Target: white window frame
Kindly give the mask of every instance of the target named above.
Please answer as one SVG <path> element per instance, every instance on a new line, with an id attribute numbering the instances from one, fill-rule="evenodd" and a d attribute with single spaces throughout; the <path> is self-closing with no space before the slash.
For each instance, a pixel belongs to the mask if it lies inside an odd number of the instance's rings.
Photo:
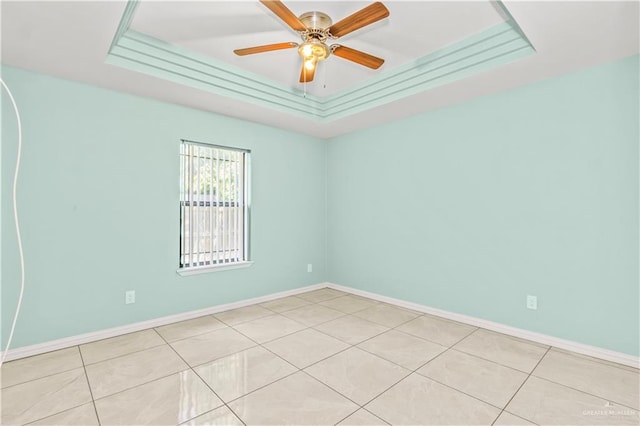
<path id="1" fill-rule="evenodd" d="M 248 267 L 253 263 L 250 259 L 250 150 L 212 144 L 182 139 L 180 145 L 180 213 L 178 274 L 185 275 Z M 201 167 L 209 172 L 201 173 Z M 234 206 L 240 208 L 224 210 Z M 199 189 L 192 190 L 194 186 Z"/>

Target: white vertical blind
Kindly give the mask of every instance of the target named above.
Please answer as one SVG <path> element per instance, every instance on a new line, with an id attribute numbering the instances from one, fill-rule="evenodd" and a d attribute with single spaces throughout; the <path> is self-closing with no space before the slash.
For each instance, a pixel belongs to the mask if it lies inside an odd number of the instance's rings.
<path id="1" fill-rule="evenodd" d="M 238 242 L 238 226 L 239 222 L 238 209 L 236 206 L 233 210 L 234 222 L 234 232 L 233 234 L 234 246 L 236 249 L 233 254 L 234 257 L 237 258 L 239 257 L 237 252 Z M 236 184 L 233 189 L 234 189 L 234 194 L 236 198 L 240 203 L 240 200 L 238 192 L 238 188 L 239 182 L 237 170 L 238 163 L 236 162 L 234 165 L 233 172 L 234 180 Z"/>
<path id="2" fill-rule="evenodd" d="M 215 191 L 216 197 L 216 206 L 218 206 L 221 199 L 220 180 L 220 153 L 218 149 L 213 149 L 213 154 L 216 160 L 215 177 L 215 182 L 211 184 Z M 216 234 L 214 237 L 216 242 L 216 264 L 221 262 L 220 251 L 221 247 L 220 240 L 220 236 Z M 216 217 L 215 226 L 217 230 L 221 225 L 219 209 L 214 209 Z"/>
<path id="3" fill-rule="evenodd" d="M 189 156 L 187 157 L 188 167 L 189 167 L 187 179 L 188 199 L 187 209 L 189 221 L 188 220 L 189 232 L 186 237 L 188 244 L 188 252 L 187 250 L 189 264 L 194 263 L 192 258 L 193 246 L 193 225 L 194 221 L 193 214 L 193 210 L 191 207 L 193 204 L 193 181 L 192 177 L 193 173 L 193 146 L 189 144 Z"/>
<path id="4" fill-rule="evenodd" d="M 223 200 L 221 204 L 222 208 L 222 222 L 221 227 L 225 232 L 221 232 L 221 240 L 223 248 L 222 254 L 223 262 L 227 262 L 226 252 L 228 245 L 228 235 L 229 231 L 228 220 L 228 210 L 225 205 L 228 199 L 228 185 L 227 187 L 228 181 L 227 169 L 228 163 L 227 152 L 223 150 L 221 153 L 222 155 L 221 180 L 222 188 Z"/>
<path id="5" fill-rule="evenodd" d="M 200 259 L 200 231 L 201 227 L 200 214 L 200 205 L 202 193 L 202 189 L 200 183 L 201 172 L 200 167 L 200 146 L 196 145 L 191 148 L 195 151 L 192 157 L 193 162 L 195 163 L 194 172 L 194 177 L 195 183 L 194 187 L 195 191 L 195 205 L 192 209 L 195 217 L 194 225 L 195 235 L 192 235 L 194 243 L 193 252 L 195 255 L 196 261 L 199 265 Z"/>
<path id="6" fill-rule="evenodd" d="M 247 198 L 247 170 L 246 162 L 248 151 L 229 149 L 187 141 L 183 141 L 181 148 L 180 251 L 180 268 L 194 268 L 247 261 L 247 219 L 248 207 L 246 203 Z"/>
<path id="7" fill-rule="evenodd" d="M 208 245 L 210 253 L 214 253 L 215 246 L 214 244 L 215 240 L 214 227 L 215 229 L 214 220 L 215 214 L 214 216 L 215 208 L 209 208 L 208 211 L 209 239 L 209 243 Z M 213 182 L 211 181 L 207 183 L 209 187 L 208 196 L 209 205 L 212 206 L 214 205 L 214 189 Z M 210 175 L 212 175 L 214 168 L 214 155 L 209 155 L 208 168 Z M 212 149 L 212 152 L 215 153 L 215 150 Z"/>
<path id="8" fill-rule="evenodd" d="M 185 253 L 185 239 L 182 237 L 186 234 L 185 229 L 186 222 L 181 218 L 185 217 L 185 211 L 184 194 L 186 186 L 186 170 L 184 162 L 182 159 L 184 158 L 184 151 L 186 145 L 182 144 L 180 154 L 181 161 L 180 162 L 180 186 L 181 192 L 180 215 L 181 220 L 180 223 L 180 251 L 181 255 L 180 264 L 184 263 L 183 262 L 183 253 Z"/>

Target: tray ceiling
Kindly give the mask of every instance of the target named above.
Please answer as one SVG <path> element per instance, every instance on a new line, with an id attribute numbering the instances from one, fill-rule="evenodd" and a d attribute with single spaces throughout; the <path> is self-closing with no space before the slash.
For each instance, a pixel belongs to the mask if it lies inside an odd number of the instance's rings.
<path id="1" fill-rule="evenodd" d="M 164 2 L 140 0 L 130 25 L 130 29 L 197 53 L 220 60 L 228 64 L 259 75 L 274 82 L 296 89 L 302 89 L 302 84 L 298 83 L 301 61 L 296 49 L 278 51 L 242 57 L 233 54 L 233 49 L 257 45 L 292 41 L 300 43 L 300 37 L 258 1 L 220 2 Z M 320 63 L 315 81 L 306 85 L 307 93 L 322 97 L 330 95 L 441 49 L 507 20 L 499 4 L 487 1 L 480 1 L 461 4 L 454 2 L 391 2 L 385 3 L 390 12 L 390 17 L 368 26 L 339 39 L 339 43 L 364 51 L 385 59 L 383 67 L 377 71 L 334 57 Z M 331 16 L 334 23 L 369 4 L 361 1 L 319 2 L 284 1 L 288 8 L 298 16 L 307 11 L 319 10 Z"/>
<path id="2" fill-rule="evenodd" d="M 300 116 L 320 122 L 331 122 L 508 63 L 535 52 L 515 21 L 508 16 L 500 2 L 479 2 L 466 4 L 421 2 L 389 3 L 391 17 L 364 28 L 339 39 L 341 43 L 385 57 L 384 70 L 375 71 L 331 56 L 320 64 L 317 78 L 310 84 L 298 83 L 300 60 L 295 49 L 238 57 L 231 51 L 236 47 L 291 41 L 297 37 L 268 11 L 252 2 L 233 3 L 229 9 L 222 3 L 200 2 L 161 3 L 144 0 L 131 0 L 128 5 L 107 59 L 109 63 L 203 90 Z M 340 17 L 350 15 L 363 7 L 361 2 L 320 2 L 323 11 Z M 269 30 L 256 32 L 250 22 L 261 22 L 265 14 L 269 19 L 260 28 Z M 300 14 L 306 12 L 310 4 L 297 2 L 293 11 Z M 446 29 L 438 34 L 435 16 L 449 23 Z M 229 21 L 214 37 L 215 22 Z M 203 20 L 211 24 L 201 29 Z M 424 37 L 428 32 L 435 32 L 432 37 Z"/>

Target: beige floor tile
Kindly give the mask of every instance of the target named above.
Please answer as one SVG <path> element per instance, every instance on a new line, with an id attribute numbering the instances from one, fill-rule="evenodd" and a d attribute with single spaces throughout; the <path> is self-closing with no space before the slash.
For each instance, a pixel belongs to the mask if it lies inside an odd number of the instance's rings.
<path id="1" fill-rule="evenodd" d="M 547 351 L 548 346 L 522 340 L 486 330 L 480 329 L 454 346 L 454 349 L 492 361 L 528 373 L 530 373 Z"/>
<path id="2" fill-rule="evenodd" d="M 277 356 L 261 347 L 257 346 L 197 367 L 195 371 L 224 401 L 228 402 L 282 378 L 298 370 Z"/>
<path id="3" fill-rule="evenodd" d="M 309 327 L 333 320 L 345 315 L 345 313 L 338 311 L 317 304 L 305 306 L 292 310 L 281 313 L 285 316 Z"/>
<path id="4" fill-rule="evenodd" d="M 256 345 L 253 341 L 229 327 L 174 342 L 171 345 L 190 366 L 196 366 L 246 349 Z"/>
<path id="5" fill-rule="evenodd" d="M 99 425 L 95 409 L 93 403 L 88 403 L 65 411 L 29 424 L 29 425 L 52 426 L 97 426 Z"/>
<path id="6" fill-rule="evenodd" d="M 87 366 L 86 371 L 94 398 L 98 399 L 151 381 L 189 368 L 184 362 L 168 345 L 163 345 Z"/>
<path id="7" fill-rule="evenodd" d="M 636 409 L 640 409 L 640 375 L 636 372 L 595 361 L 586 357 L 582 357 L 563 352 L 550 350 L 534 371 L 533 375 L 544 378 L 557 383 Z"/>
<path id="8" fill-rule="evenodd" d="M 262 318 L 235 326 L 238 331 L 259 343 L 264 343 L 275 339 L 298 331 L 306 327 L 296 321 L 281 315 L 273 315 L 271 316 Z"/>
<path id="9" fill-rule="evenodd" d="M 399 308 L 386 304 L 381 303 L 353 314 L 356 316 L 381 325 L 389 327 L 395 327 L 422 315 L 416 312 Z"/>
<path id="10" fill-rule="evenodd" d="M 452 349 L 433 360 L 416 372 L 498 407 L 503 408 L 519 388 L 528 376 L 520 371 L 457 351 Z"/>
<path id="11" fill-rule="evenodd" d="M 592 425 L 640 424 L 640 377 L 637 369 L 553 348 L 523 340 L 326 288 L 307 293 L 300 297 L 293 296 L 222 313 L 191 320 L 74 347 L 7 363 L 2 366 L 2 424 L 97 425 L 98 421 L 82 363 L 83 358 L 103 424 L 140 424 L 241 425 L 240 416 L 249 424 L 386 424 L 479 424 L 512 425 L 548 424 L 563 425 L 585 424 Z M 195 368 L 196 374 L 187 367 L 182 357 Z M 218 396 L 229 403 L 235 413 L 225 406 Z M 513 397 L 501 414 L 499 408 Z M 367 404 L 364 410 L 348 398 L 359 404 Z M 414 375 L 409 371 L 422 366 Z"/>
<path id="12" fill-rule="evenodd" d="M 390 330 L 358 345 L 358 347 L 411 370 L 414 370 L 441 353 L 448 348 L 405 333 L 394 330 Z"/>
<path id="13" fill-rule="evenodd" d="M 259 425 L 323 425 L 334 424 L 357 410 L 358 406 L 329 388 L 302 372 L 299 372 L 258 390 L 232 402 L 228 405 L 246 424 Z"/>
<path id="14" fill-rule="evenodd" d="M 640 421 L 637 411 L 620 405 L 610 404 L 610 402 L 582 392 L 535 377 L 530 377 L 506 408 L 509 412 L 538 424 L 544 425 L 638 425 Z"/>
<path id="15" fill-rule="evenodd" d="M 314 327 L 316 329 L 339 339 L 347 343 L 354 345 L 389 330 L 389 328 L 351 315 L 348 315 L 326 323 L 320 324 Z"/>
<path id="16" fill-rule="evenodd" d="M 360 349 L 353 347 L 309 367 L 305 371 L 358 404 L 364 404 L 369 401 L 401 379 L 410 373 L 410 371 Z"/>
<path id="17" fill-rule="evenodd" d="M 157 346 L 165 344 L 164 340 L 152 329 L 128 334 L 81 345 L 80 348 L 85 365 L 91 364 Z"/>
<path id="18" fill-rule="evenodd" d="M 377 302 L 375 301 L 356 296 L 350 295 L 340 297 L 319 303 L 329 308 L 340 311 L 346 313 L 352 313 L 368 308 L 377 304 Z"/>
<path id="19" fill-rule="evenodd" d="M 205 316 L 197 318 L 179 322 L 155 328 L 157 331 L 167 342 L 171 342 L 216 330 L 226 327 L 224 323 L 211 316 Z"/>
<path id="20" fill-rule="evenodd" d="M 277 299 L 260 304 L 263 307 L 275 312 L 279 313 L 294 309 L 311 304 L 312 303 L 308 301 L 294 296 L 291 296 L 283 298 Z"/>
<path id="21" fill-rule="evenodd" d="M 505 411 L 503 411 L 495 422 L 494 422 L 493 426 L 535 426 L 535 424 Z"/>
<path id="22" fill-rule="evenodd" d="M 78 368 L 83 366 L 78 347 L 73 347 L 4 363 L 1 368 L 1 378 L 2 388 L 15 385 L 54 374 Z"/>
<path id="23" fill-rule="evenodd" d="M 100 420 L 103 425 L 175 425 L 186 421 L 222 405 L 220 400 L 193 371 L 187 370 L 95 401 Z"/>
<path id="24" fill-rule="evenodd" d="M 270 342 L 264 345 L 268 349 L 272 351 L 294 365 L 299 368 L 304 368 L 314 363 L 330 356 L 349 347 L 349 345 L 334 338 L 312 329 L 306 329 Z"/>
<path id="25" fill-rule="evenodd" d="M 473 332 L 476 328 L 468 325 L 428 315 L 423 315 L 397 328 L 399 330 L 430 341 L 449 347 L 459 341 Z"/>
<path id="26" fill-rule="evenodd" d="M 389 424 L 370 413 L 364 409 L 360 409 L 355 413 L 350 416 L 339 423 L 338 422 L 338 426 L 384 426 Z"/>
<path id="27" fill-rule="evenodd" d="M 498 417 L 500 410 L 492 406 L 452 389 L 417 374 L 413 374 L 402 381 L 367 405 L 366 408 L 377 416 L 393 425 L 490 425 Z"/>
<path id="28" fill-rule="evenodd" d="M 328 288 L 321 289 L 309 292 L 298 294 L 295 296 L 303 299 L 313 303 L 318 303 L 339 297 L 347 295 L 348 293 Z"/>
<path id="29" fill-rule="evenodd" d="M 244 426 L 242 422 L 225 406 L 223 406 L 195 418 L 183 424 L 183 426 Z"/>
<path id="30" fill-rule="evenodd" d="M 245 307 L 222 312 L 215 314 L 215 317 L 220 320 L 229 325 L 236 325 L 241 323 L 250 321 L 267 316 L 274 315 L 272 311 L 258 305 L 252 305 Z"/>
<path id="31" fill-rule="evenodd" d="M 52 375 L 6 388 L 2 390 L 2 406 L 0 424 L 6 425 L 23 424 L 39 420 L 92 401 L 83 367 L 72 370 Z"/>

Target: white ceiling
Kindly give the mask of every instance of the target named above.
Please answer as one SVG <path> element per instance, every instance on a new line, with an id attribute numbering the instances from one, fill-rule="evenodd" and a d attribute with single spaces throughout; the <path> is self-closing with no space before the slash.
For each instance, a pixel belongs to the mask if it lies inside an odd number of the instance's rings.
<path id="1" fill-rule="evenodd" d="M 40 2 L 3 0 L 1 4 L 2 63 L 82 82 L 266 124 L 320 137 L 326 138 L 523 85 L 565 73 L 639 53 L 639 2 L 532 2 L 504 1 L 506 8 L 518 23 L 536 50 L 535 54 L 504 66 L 329 123 L 321 123 L 195 89 L 107 64 L 104 61 L 126 4 L 120 1 Z M 240 59 L 229 53 L 236 48 L 282 41 L 295 41 L 297 37 L 256 1 L 203 2 L 187 3 L 165 2 L 149 3 L 144 0 L 135 17 L 133 28 L 203 53 L 212 55 L 255 72 L 259 71 L 277 81 L 286 82 L 292 75 L 297 79 L 300 64 L 288 56 L 296 50 L 268 53 Z M 419 2 L 386 0 L 391 18 L 340 39 L 344 44 L 385 58 L 389 67 L 396 66 L 478 31 L 502 20 L 495 7 L 487 2 Z M 318 82 L 327 83 L 314 85 L 313 91 L 333 90 L 371 76 L 371 71 L 334 57 L 321 65 L 327 65 L 326 78 L 320 69 L 316 75 Z M 336 21 L 368 3 L 340 2 L 286 2 L 296 14 L 316 8 L 326 12 Z M 293 71 L 282 72 L 282 63 L 293 62 Z M 207 17 L 212 17 L 213 29 L 209 27 Z M 248 35 L 239 29 L 252 30 Z"/>

